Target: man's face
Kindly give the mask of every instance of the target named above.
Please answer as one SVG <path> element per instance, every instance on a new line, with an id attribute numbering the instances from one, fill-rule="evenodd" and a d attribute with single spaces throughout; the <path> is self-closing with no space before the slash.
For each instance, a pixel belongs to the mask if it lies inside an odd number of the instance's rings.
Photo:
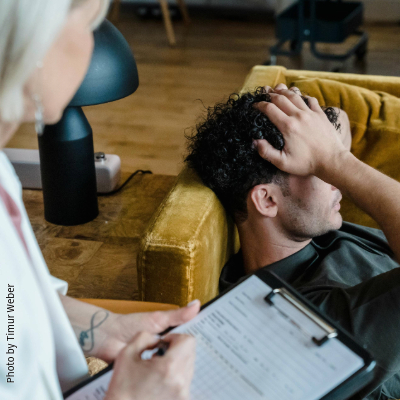
<path id="1" fill-rule="evenodd" d="M 339 190 L 331 185 L 314 176 L 302 177 L 294 175 L 289 175 L 287 184 L 289 189 L 287 195 L 281 198 L 281 203 L 278 207 L 278 215 L 282 228 L 287 236 L 294 240 L 303 240 L 319 236 L 331 230 L 335 230 L 340 228 L 342 224 L 342 217 L 339 211 L 342 196 Z"/>

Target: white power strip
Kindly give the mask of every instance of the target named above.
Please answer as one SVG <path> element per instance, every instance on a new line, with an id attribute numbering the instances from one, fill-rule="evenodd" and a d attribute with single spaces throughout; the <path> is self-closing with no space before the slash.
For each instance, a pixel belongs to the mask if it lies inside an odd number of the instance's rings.
<path id="1" fill-rule="evenodd" d="M 42 189 L 42 185 L 40 169 L 40 159 L 38 150 L 20 149 L 5 148 L 4 152 L 12 163 L 23 187 L 27 189 Z M 110 154 L 99 153 L 95 153 L 95 159 L 94 159 L 96 171 L 97 191 L 99 193 L 108 193 L 116 189 L 120 180 L 121 162 L 119 156 Z"/>

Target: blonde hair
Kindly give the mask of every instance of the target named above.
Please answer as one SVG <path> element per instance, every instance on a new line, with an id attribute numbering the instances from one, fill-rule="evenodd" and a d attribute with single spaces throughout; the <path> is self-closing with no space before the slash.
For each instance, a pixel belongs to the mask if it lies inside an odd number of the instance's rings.
<path id="1" fill-rule="evenodd" d="M 37 63 L 42 61 L 48 51 L 64 25 L 69 13 L 72 8 L 78 7 L 88 0 L 0 0 L 0 120 L 4 122 L 18 122 L 22 120 L 24 113 L 24 86 L 37 67 Z M 93 25 L 93 29 L 103 21 L 108 10 L 109 0 L 101 0 L 102 4 L 101 10 Z"/>

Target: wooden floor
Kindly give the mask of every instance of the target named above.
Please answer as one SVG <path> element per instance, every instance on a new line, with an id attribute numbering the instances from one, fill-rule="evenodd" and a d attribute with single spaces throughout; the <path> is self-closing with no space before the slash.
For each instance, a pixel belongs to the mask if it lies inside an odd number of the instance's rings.
<path id="1" fill-rule="evenodd" d="M 195 124 L 196 119 L 203 111 L 205 106 L 209 106 L 239 89 L 252 66 L 263 63 L 268 57 L 268 47 L 274 43 L 274 26 L 269 22 L 235 21 L 199 18 L 192 14 L 192 25 L 186 28 L 180 21 L 174 22 L 178 45 L 174 48 L 168 47 L 163 21 L 140 20 L 132 13 L 124 13 L 117 25 L 128 41 L 135 55 L 139 70 L 140 86 L 136 93 L 125 99 L 113 103 L 90 107 L 84 109 L 94 131 L 95 150 L 120 155 L 123 171 L 133 171 L 139 168 L 149 169 L 156 173 L 176 175 L 181 168 L 185 145 L 184 132 Z M 388 75 L 400 75 L 400 25 L 368 25 L 366 28 L 370 36 L 369 51 L 365 66 L 356 66 L 351 59 L 343 65 L 314 59 L 306 48 L 302 59 L 290 60 L 284 57 L 278 57 L 278 63 L 289 68 L 316 70 L 331 70 L 340 65 L 343 72 L 349 72 Z M 21 128 L 8 147 L 37 148 L 37 141 L 32 126 L 27 125 Z"/>

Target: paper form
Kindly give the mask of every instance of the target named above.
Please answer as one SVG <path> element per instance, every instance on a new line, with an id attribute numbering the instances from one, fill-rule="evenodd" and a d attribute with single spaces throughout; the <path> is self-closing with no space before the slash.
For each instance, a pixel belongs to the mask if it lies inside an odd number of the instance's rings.
<path id="1" fill-rule="evenodd" d="M 256 400 L 260 399 L 281 400 L 316 400 L 321 398 L 363 366 L 363 360 L 335 338 L 328 340 L 321 348 L 312 342 L 311 337 L 321 338 L 326 334 L 318 325 L 279 295 L 273 297 L 274 306 L 269 305 L 263 298 L 272 290 L 264 281 L 253 275 L 203 310 L 194 319 L 172 331 L 174 333 L 186 333 L 196 337 L 196 356 L 194 377 L 191 388 L 191 400 Z M 110 371 L 66 399 L 70 400 L 103 400 L 112 372 Z M 291 319 L 284 318 L 277 307 Z M 295 326 L 290 320 L 295 321 L 302 329 Z"/>
<path id="2" fill-rule="evenodd" d="M 282 316 L 276 308 L 265 302 L 264 298 L 272 289 L 258 277 L 252 276 L 206 308 L 191 321 L 173 330 L 176 333 L 187 333 L 193 335 L 197 340 L 195 372 L 191 388 L 191 400 L 240 400 L 247 399 L 314 400 L 319 399 L 365 365 L 362 359 L 336 339 L 331 339 L 320 348 L 310 340 L 312 336 L 319 338 L 324 337 L 324 331 L 316 324 L 279 295 L 273 297 L 274 304 L 282 310 L 302 327 L 303 332 Z"/>

